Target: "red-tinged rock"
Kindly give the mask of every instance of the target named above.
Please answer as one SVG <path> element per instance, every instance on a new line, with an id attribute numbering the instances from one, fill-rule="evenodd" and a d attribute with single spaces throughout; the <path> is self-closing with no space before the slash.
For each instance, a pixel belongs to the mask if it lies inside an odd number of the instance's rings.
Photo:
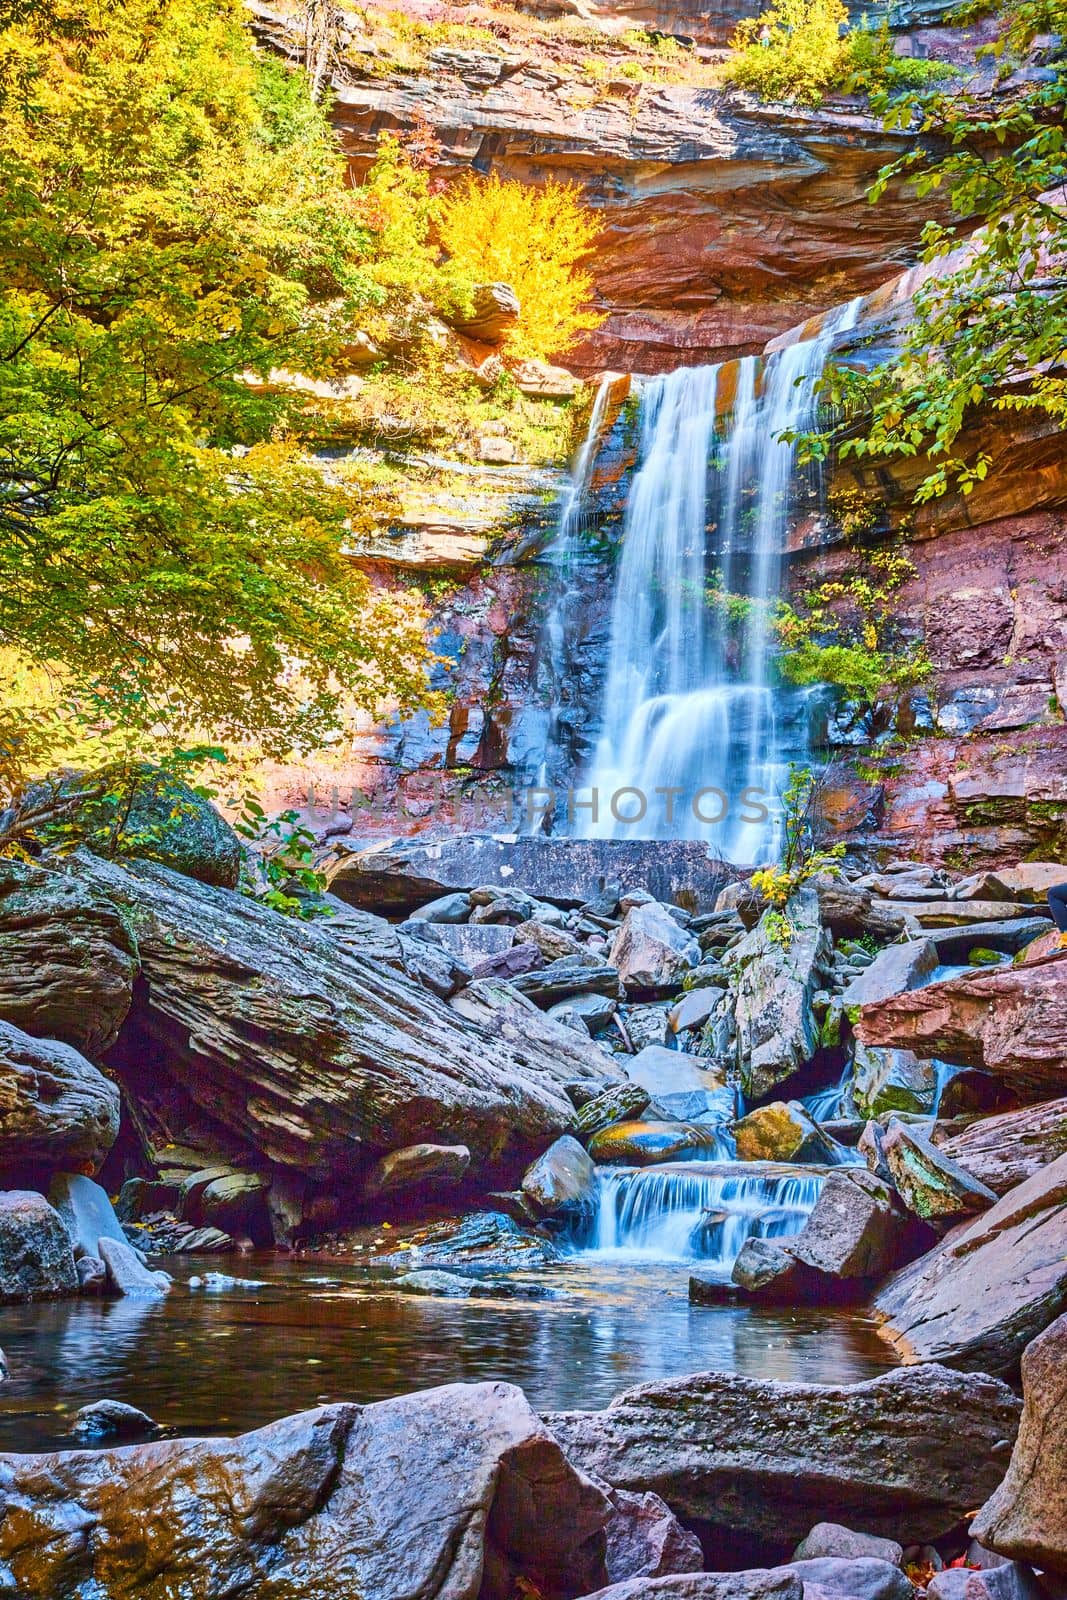
<path id="1" fill-rule="evenodd" d="M 1067 1097 L 1053 1101 L 975 1120 L 962 1129 L 947 1124 L 935 1124 L 932 1133 L 933 1142 L 940 1150 L 999 1195 L 1003 1195 L 1067 1153 Z"/>
<path id="2" fill-rule="evenodd" d="M 1010 1084 L 1022 1102 L 1053 1097 L 1065 1082 L 1064 1041 L 1067 1036 L 1067 955 L 1066 951 L 1020 966 L 962 975 L 861 1008 L 856 1034 L 864 1045 L 911 1050 L 920 1057 L 943 1059 L 957 1065 L 979 1069 Z"/>
<path id="3" fill-rule="evenodd" d="M 1024 1405 L 1020 1430 L 1005 1479 L 979 1513 L 970 1531 L 982 1544 L 1004 1556 L 1067 1575 L 1067 1316 L 1062 1316 L 1026 1348 L 1021 1363 Z"/>

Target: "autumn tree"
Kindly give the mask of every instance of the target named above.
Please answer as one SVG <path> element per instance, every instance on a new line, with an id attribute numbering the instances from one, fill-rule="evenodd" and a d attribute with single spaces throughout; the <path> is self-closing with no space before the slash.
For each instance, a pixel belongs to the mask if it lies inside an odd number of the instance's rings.
<path id="1" fill-rule="evenodd" d="M 602 228 L 598 220 L 582 202 L 579 186 L 551 181 L 537 188 L 491 175 L 485 179 L 470 172 L 452 188 L 441 204 L 437 236 L 452 263 L 478 281 L 499 281 L 512 285 L 520 301 L 520 317 L 508 340 L 508 352 L 516 357 L 545 359 L 564 354 L 582 334 L 600 325 L 604 318 L 590 309 L 593 282 L 587 264 Z"/>

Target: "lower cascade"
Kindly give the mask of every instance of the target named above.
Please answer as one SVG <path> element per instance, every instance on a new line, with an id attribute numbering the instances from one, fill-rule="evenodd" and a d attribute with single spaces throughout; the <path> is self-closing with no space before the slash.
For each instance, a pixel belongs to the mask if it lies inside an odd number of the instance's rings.
<path id="1" fill-rule="evenodd" d="M 775 1238 L 799 1233 L 812 1209 L 822 1187 L 823 1175 L 816 1171 L 752 1171 L 739 1165 L 731 1172 L 729 1162 L 690 1162 L 639 1169 L 600 1169 L 595 1209 L 575 1227 L 574 1244 L 587 1251 L 663 1261 L 700 1261 L 727 1277 L 747 1238 Z"/>

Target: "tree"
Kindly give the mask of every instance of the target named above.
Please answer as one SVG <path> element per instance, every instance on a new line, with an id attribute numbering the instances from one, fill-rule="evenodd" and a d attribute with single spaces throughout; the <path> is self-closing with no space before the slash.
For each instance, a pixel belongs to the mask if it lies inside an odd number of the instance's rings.
<path id="1" fill-rule="evenodd" d="M 508 352 L 516 357 L 543 359 L 564 354 L 583 333 L 600 325 L 604 317 L 588 309 L 593 281 L 585 266 L 602 226 L 581 202 L 579 186 L 551 181 L 538 189 L 491 175 L 486 179 L 467 173 L 442 200 L 437 236 L 454 265 L 475 279 L 500 281 L 512 285 L 520 301 L 520 317 L 508 340 Z"/>
<path id="2" fill-rule="evenodd" d="M 421 603 L 412 595 L 375 593 L 343 555 L 347 530 L 376 520 L 382 498 L 358 478 L 328 479 L 301 448 L 310 430 L 324 426 L 287 372 L 327 379 L 357 313 L 387 293 L 374 275 L 374 239 L 324 115 L 312 102 L 304 78 L 256 55 L 237 0 L 51 0 L 48 5 L 7 5 L 0 37 L 0 634 L 0 646 L 54 678 L 101 722 L 258 739 L 275 752 L 322 739 L 347 699 L 372 709 L 387 697 L 406 708 L 425 703 L 427 654 Z M 43 731 L 26 709 L 8 705 L 0 732 L 9 774 Z"/>
<path id="3" fill-rule="evenodd" d="M 954 489 L 967 495 L 986 474 L 990 463 L 978 446 L 968 449 L 960 438 L 980 410 L 1031 412 L 1061 424 L 1067 417 L 1067 163 L 1065 152 L 1067 70 L 1061 41 L 1041 70 L 1019 72 L 1043 35 L 1061 40 L 1067 32 L 1066 0 L 1025 0 L 1004 10 L 998 41 L 985 48 L 997 65 L 996 82 L 880 102 L 887 126 L 913 129 L 918 136 L 908 153 L 882 171 L 870 197 L 876 202 L 893 180 L 910 179 L 920 196 L 947 192 L 955 221 L 925 225 L 921 259 L 929 271 L 915 293 L 913 316 L 896 351 L 866 374 L 836 367 L 823 383 L 826 397 L 845 412 L 848 429 L 808 440 L 808 453 L 822 456 L 835 443 L 842 453 L 875 459 L 902 455 L 927 457 L 930 469 L 918 488 L 916 499 L 923 502 Z"/>
<path id="4" fill-rule="evenodd" d="M 775 0 L 771 7 L 759 16 L 741 22 L 731 41 L 735 53 L 725 68 L 725 80 L 739 88 L 750 90 L 766 100 L 787 100 L 816 105 L 828 90 L 840 84 L 847 73 L 850 50 L 845 36 L 849 15 L 841 0 Z"/>

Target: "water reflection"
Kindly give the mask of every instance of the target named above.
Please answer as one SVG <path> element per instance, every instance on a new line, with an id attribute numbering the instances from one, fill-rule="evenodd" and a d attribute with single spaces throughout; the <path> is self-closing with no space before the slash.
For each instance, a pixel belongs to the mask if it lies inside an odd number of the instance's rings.
<path id="1" fill-rule="evenodd" d="M 370 1401 L 443 1382 L 505 1379 L 520 1384 L 538 1408 L 601 1407 L 626 1386 L 710 1368 L 792 1381 L 841 1382 L 869 1377 L 891 1365 L 890 1352 L 863 1317 L 838 1311 L 698 1307 L 688 1304 L 685 1266 L 574 1260 L 537 1274 L 560 1293 L 553 1300 L 437 1300 L 398 1295 L 360 1269 L 267 1257 L 241 1260 L 231 1270 L 268 1281 L 260 1288 L 215 1295 L 188 1292 L 181 1281 L 165 1302 L 75 1302 L 5 1309 L 0 1319 L 0 1343 L 8 1355 L 12 1376 L 0 1391 L 0 1449 L 23 1450 L 70 1446 L 70 1415 L 83 1404 L 104 1397 L 125 1400 L 182 1433 L 235 1432 L 328 1400 Z M 175 1270 L 185 1278 L 196 1269 L 180 1263 Z"/>

